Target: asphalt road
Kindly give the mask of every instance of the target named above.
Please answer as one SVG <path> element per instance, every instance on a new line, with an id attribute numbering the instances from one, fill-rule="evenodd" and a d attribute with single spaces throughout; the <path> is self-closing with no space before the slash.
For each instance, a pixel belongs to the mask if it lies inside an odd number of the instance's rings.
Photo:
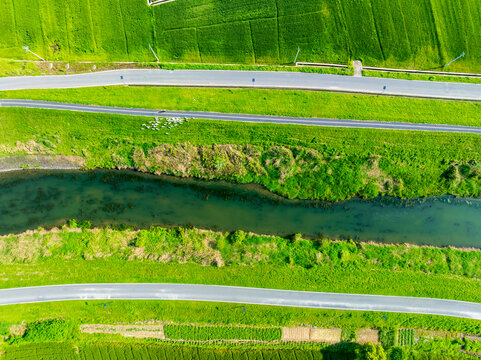
<path id="1" fill-rule="evenodd" d="M 481 101 L 481 84 L 390 79 L 292 72 L 256 71 L 183 70 L 125 69 L 72 75 L 26 76 L 0 78 L 0 90 L 77 88 L 84 87 L 119 85 L 144 86 L 170 86 L 215 87 L 276 88 L 333 91 L 418 97 Z"/>
<path id="2" fill-rule="evenodd" d="M 180 111 L 169 111 L 145 109 L 126 108 L 99 106 L 73 104 L 28 100 L 15 100 L 11 99 L 3 100 L 0 99 L 0 107 L 13 107 L 36 108 L 98 113 L 153 117 L 157 116 L 166 117 L 180 117 L 200 119 L 262 123 L 289 124 L 321 126 L 334 127 L 361 128 L 367 128 L 391 130 L 407 130 L 426 131 L 481 134 L 481 128 L 455 125 L 429 124 L 404 123 L 400 122 L 384 122 L 376 121 L 312 118 L 285 117 L 277 116 L 237 114 L 230 114 L 210 112 Z"/>
<path id="3" fill-rule="evenodd" d="M 327 309 L 414 313 L 448 316 L 481 320 L 481 304 L 459 301 L 425 298 L 330 293 L 295 291 L 207 285 L 171 284 L 139 284 L 83 284 L 46 286 L 5 289 L 0 290 L 0 305 L 7 305 L 55 301 L 88 300 L 183 300 L 250 304 Z"/>

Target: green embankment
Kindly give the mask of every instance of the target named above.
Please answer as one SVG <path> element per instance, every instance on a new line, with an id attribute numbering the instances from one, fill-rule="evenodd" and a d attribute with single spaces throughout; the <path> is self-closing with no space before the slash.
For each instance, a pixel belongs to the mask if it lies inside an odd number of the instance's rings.
<path id="1" fill-rule="evenodd" d="M 49 59 L 135 60 L 139 61 L 154 60 L 148 46 L 152 44 L 162 61 L 233 63 L 291 63 L 300 47 L 299 61 L 313 61 L 345 63 L 350 59 L 361 59 L 370 65 L 411 66 L 424 69 L 441 66 L 465 51 L 467 57 L 453 64 L 450 69 L 463 70 L 480 70 L 481 43 L 479 30 L 481 26 L 481 5 L 478 1 L 458 2 L 451 0 L 402 0 L 391 2 L 380 0 L 228 0 L 181 0 L 149 8 L 144 0 L 112 0 L 97 2 L 87 0 L 65 1 L 16 0 L 3 2 L 0 6 L 0 22 L 2 29 L 0 44 L 0 57 L 26 57 L 21 46 L 28 45 L 31 49 Z"/>
<path id="2" fill-rule="evenodd" d="M 182 125 L 163 131 L 142 130 L 142 124 L 148 122 L 146 118 L 28 109 L 1 109 L 0 114 L 0 157 L 16 154 L 33 153 L 75 155 L 85 158 L 89 168 L 99 167 L 110 168 L 134 167 L 149 172 L 262 184 L 272 191 L 291 198 L 325 199 L 335 201 L 349 198 L 356 195 L 371 197 L 381 194 L 409 198 L 450 193 L 465 196 L 478 196 L 481 190 L 481 169 L 479 164 L 481 139 L 478 135 L 328 128 L 291 125 L 236 123 L 202 120 L 192 120 Z"/>
<path id="3" fill-rule="evenodd" d="M 481 255 L 480 251 L 471 251 L 399 245 L 383 246 L 350 242 L 310 241 L 299 238 L 288 239 L 236 232 L 232 234 L 181 228 L 177 229 L 154 228 L 140 231 L 101 229 L 74 231 L 65 228 L 60 231 L 49 232 L 41 231 L 0 237 L 0 256 L 2 287 L 16 287 L 66 283 L 159 282 L 213 284 L 316 291 L 435 297 L 480 302 L 479 266 Z M 244 324 L 263 326 L 290 326 L 309 324 L 321 327 L 337 326 L 343 328 L 380 327 L 406 327 L 442 329 L 472 333 L 481 333 L 479 321 L 433 316 L 370 313 L 281 308 L 248 305 L 245 312 L 240 304 L 214 304 L 189 302 L 123 301 L 89 301 L 9 306 L 0 313 L 0 324 L 12 324 L 24 320 L 28 322 L 42 318 L 61 317 L 85 323 L 109 323 L 113 317 L 119 322 L 145 321 L 152 319 L 182 323 L 201 323 Z"/>
<path id="4" fill-rule="evenodd" d="M 481 126 L 479 115 L 481 111 L 481 103 L 474 102 L 421 99 L 321 92 L 288 90 L 242 89 L 221 89 L 160 87 L 96 87 L 98 88 L 4 91 L 0 93 L 0 99 L 27 99 L 98 105 L 193 111 L 205 111 L 302 117 L 319 117 L 344 119 L 390 121 Z"/>

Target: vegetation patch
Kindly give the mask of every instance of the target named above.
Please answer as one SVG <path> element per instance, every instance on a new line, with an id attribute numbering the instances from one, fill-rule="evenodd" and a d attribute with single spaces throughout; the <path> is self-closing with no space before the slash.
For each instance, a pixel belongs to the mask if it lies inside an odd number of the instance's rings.
<path id="1" fill-rule="evenodd" d="M 267 328 L 245 327 L 233 326 L 229 327 L 223 326 L 199 326 L 185 325 L 169 324 L 164 326 L 164 331 L 166 339 L 182 340 L 186 341 L 190 340 L 199 341 L 224 340 L 237 340 L 270 341 L 281 340 L 281 328 Z"/>
<path id="2" fill-rule="evenodd" d="M 362 120 L 393 121 L 419 123 L 448 124 L 475 126 L 480 126 L 479 112 L 481 111 L 481 103 L 477 102 L 428 99 L 419 99 L 383 96 L 294 90 L 260 89 L 220 89 L 165 87 L 113 87 L 82 88 L 78 89 L 17 90 L 0 92 L 0 99 L 27 99 L 98 105 L 141 108 L 148 109 L 162 109 L 192 111 L 209 111 L 229 113 L 275 115 L 298 117 L 309 117 Z M 220 97 L 224 101 L 217 101 Z"/>

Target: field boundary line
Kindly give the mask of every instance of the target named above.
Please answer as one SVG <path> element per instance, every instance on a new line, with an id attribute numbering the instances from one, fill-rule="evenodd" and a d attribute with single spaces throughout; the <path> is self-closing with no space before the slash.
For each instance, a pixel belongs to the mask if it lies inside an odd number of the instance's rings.
<path id="1" fill-rule="evenodd" d="M 149 7 L 151 6 L 155 6 L 171 2 L 176 1 L 174 0 L 159 0 L 153 1 L 151 0 L 147 0 L 147 3 Z"/>

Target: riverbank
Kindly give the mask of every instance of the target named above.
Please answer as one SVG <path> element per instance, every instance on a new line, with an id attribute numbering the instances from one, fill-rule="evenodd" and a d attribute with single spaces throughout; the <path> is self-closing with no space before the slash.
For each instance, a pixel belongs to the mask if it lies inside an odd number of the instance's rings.
<path id="1" fill-rule="evenodd" d="M 292 125 L 233 123 L 204 120 L 191 120 L 180 125 L 157 131 L 143 127 L 149 121 L 144 118 L 97 114 L 87 114 L 31 109 L 1 109 L 0 156 L 5 157 L 19 154 L 76 156 L 84 159 L 86 168 L 130 168 L 153 173 L 205 179 L 217 179 L 240 183 L 257 183 L 284 197 L 336 201 L 348 199 L 357 195 L 368 198 L 385 195 L 403 198 L 411 198 L 449 194 L 476 198 L 481 192 L 481 171 L 477 159 L 481 158 L 481 138 L 475 135 L 358 129 L 322 128 Z"/>
<path id="2" fill-rule="evenodd" d="M 72 221 L 69 227 L 47 231 L 43 230 L 30 231 L 19 235 L 0 236 L 0 261 L 3 271 L 2 288 L 68 283 L 103 282 L 165 282 L 211 284 L 331 292 L 364 293 L 383 295 L 420 296 L 480 302 L 481 251 L 472 249 L 461 249 L 406 245 L 385 245 L 321 239 L 317 241 L 305 240 L 299 235 L 289 238 L 275 237 L 242 232 L 226 233 L 188 228 L 168 228 L 156 227 L 146 230 L 117 230 L 110 228 L 88 229 L 89 224 Z M 20 278 L 16 275 L 20 271 L 24 275 Z M 337 279 L 334 283 L 328 279 Z"/>

